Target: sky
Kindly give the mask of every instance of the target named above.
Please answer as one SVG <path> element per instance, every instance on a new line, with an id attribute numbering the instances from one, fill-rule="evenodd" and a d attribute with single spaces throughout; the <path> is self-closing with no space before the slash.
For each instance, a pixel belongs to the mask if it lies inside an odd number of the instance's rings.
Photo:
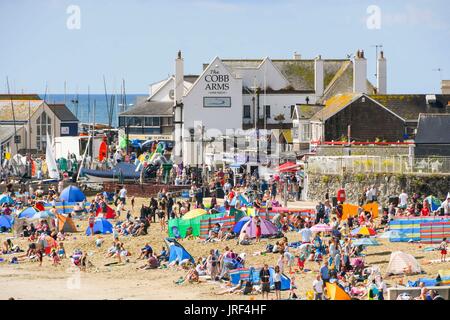
<path id="1" fill-rule="evenodd" d="M 14 93 L 43 93 L 47 87 L 48 94 L 63 93 L 65 81 L 68 93 L 87 93 L 88 85 L 91 93 L 104 93 L 103 75 L 105 77 L 109 93 L 120 90 L 120 82 L 125 79 L 127 93 L 147 93 L 149 84 L 161 80 L 174 73 L 174 60 L 179 49 L 183 52 L 186 74 L 201 74 L 203 63 L 208 63 L 216 56 L 223 58 L 263 58 L 267 56 L 273 59 L 291 58 L 294 52 L 300 53 L 303 58 L 313 58 L 319 54 L 326 59 L 342 59 L 362 48 L 368 60 L 368 78 L 375 84 L 375 45 L 382 45 L 388 65 L 388 93 L 440 93 L 440 79 L 450 79 L 450 0 L 241 0 L 167 0 L 163 1 L 141 0 L 0 0 L 0 33 L 2 41 L 0 52 L 0 93 L 7 93 L 7 82 Z"/>

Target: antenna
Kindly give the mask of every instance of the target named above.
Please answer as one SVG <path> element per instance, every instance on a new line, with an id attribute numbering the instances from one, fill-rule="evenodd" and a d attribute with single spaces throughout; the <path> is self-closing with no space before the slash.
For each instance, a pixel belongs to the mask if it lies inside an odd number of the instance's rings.
<path id="1" fill-rule="evenodd" d="M 375 66 L 375 74 L 374 74 L 376 79 L 378 80 L 377 68 L 378 54 L 378 49 L 381 48 L 379 49 L 383 48 L 383 45 L 381 44 L 377 44 L 379 45 L 373 45 L 370 47 L 375 47 L 376 50 L 375 63 L 376 61 Z"/>
<path id="2" fill-rule="evenodd" d="M 443 79 L 442 75 L 443 69 L 439 67 L 437 69 L 433 69 L 432 71 L 439 72 L 440 80 L 441 82 Z"/>

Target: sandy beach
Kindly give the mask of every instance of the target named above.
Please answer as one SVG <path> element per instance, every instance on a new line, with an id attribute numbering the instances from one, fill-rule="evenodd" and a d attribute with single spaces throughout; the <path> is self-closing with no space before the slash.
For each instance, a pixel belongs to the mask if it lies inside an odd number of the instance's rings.
<path id="1" fill-rule="evenodd" d="M 7 262 L 13 255 L 0 255 L 5 261 L 0 263 L 0 279 L 1 286 L 0 299 L 79 299 L 179 299 L 183 300 L 220 299 L 262 299 L 259 295 L 246 296 L 233 294 L 217 295 L 224 288 L 224 284 L 216 283 L 206 280 L 199 284 L 187 284 L 178 285 L 173 282 L 184 276 L 187 272 L 170 269 L 144 270 L 135 269 L 144 264 L 144 260 L 137 260 L 141 247 L 148 243 L 159 253 L 167 233 L 161 231 L 159 223 L 151 224 L 148 235 L 137 237 L 120 237 L 126 247 L 132 254 L 128 263 L 106 266 L 115 261 L 114 258 L 106 258 L 106 253 L 112 242 L 112 235 L 100 235 L 105 241 L 100 249 L 95 246 L 95 237 L 84 236 L 87 225 L 86 221 L 74 220 L 80 232 L 70 235 L 64 242 L 68 256 L 77 248 L 88 253 L 93 266 L 85 272 L 81 272 L 76 268 L 71 267 L 70 259 L 63 259 L 61 265 L 53 266 L 50 258 L 46 257 L 41 268 L 36 262 L 24 262 L 14 265 Z M 365 252 L 367 264 L 378 266 L 384 276 L 391 252 L 400 250 L 415 256 L 423 267 L 425 274 L 410 276 L 390 277 L 385 279 L 389 285 L 393 285 L 422 277 L 435 278 L 439 269 L 448 269 L 450 262 L 430 264 L 430 261 L 440 258 L 438 251 L 424 252 L 424 246 L 416 243 L 390 243 L 389 240 L 380 239 L 381 246 L 368 247 Z M 239 253 L 247 252 L 246 266 L 260 266 L 265 263 L 275 265 L 278 258 L 278 254 L 254 255 L 254 253 L 263 251 L 269 242 L 273 244 L 276 240 L 263 239 L 261 243 L 248 246 L 236 246 L 236 241 L 203 244 L 198 240 L 185 240 L 179 242 L 196 258 L 206 255 L 211 248 L 222 250 L 227 245 Z M 305 297 L 306 292 L 311 290 L 311 286 L 319 267 L 318 263 L 307 261 L 305 267 L 312 272 L 294 274 L 300 297 Z M 289 242 L 301 240 L 299 234 L 294 231 L 287 233 Z M 11 239 L 23 249 L 28 247 L 27 239 Z M 147 199 L 137 198 L 134 215 L 138 216 L 138 210 L 143 202 L 147 203 Z M 12 235 L 9 234 L 0 234 L 1 242 Z M 286 299 L 289 292 L 283 291 L 281 296 Z M 310 202 L 302 204 L 310 207 Z"/>

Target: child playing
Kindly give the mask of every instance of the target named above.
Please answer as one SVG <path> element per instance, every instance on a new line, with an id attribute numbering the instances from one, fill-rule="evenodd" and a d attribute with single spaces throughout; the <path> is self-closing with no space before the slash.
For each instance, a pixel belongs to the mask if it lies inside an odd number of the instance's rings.
<path id="1" fill-rule="evenodd" d="M 446 261 L 447 249 L 447 238 L 443 238 L 443 240 L 440 245 L 439 248 L 441 251 L 441 262 L 445 262 Z"/>
<path id="2" fill-rule="evenodd" d="M 66 258 L 66 254 L 63 242 L 60 242 L 59 245 L 58 251 L 58 255 L 60 259 Z"/>
<path id="3" fill-rule="evenodd" d="M 276 300 L 281 300 L 281 274 L 279 266 L 275 266 L 274 272 L 275 271 L 274 277 L 273 279 L 275 288 Z"/>
<path id="4" fill-rule="evenodd" d="M 60 264 L 60 258 L 58 254 L 54 248 L 51 251 L 51 257 L 53 261 L 53 265 L 55 266 Z"/>

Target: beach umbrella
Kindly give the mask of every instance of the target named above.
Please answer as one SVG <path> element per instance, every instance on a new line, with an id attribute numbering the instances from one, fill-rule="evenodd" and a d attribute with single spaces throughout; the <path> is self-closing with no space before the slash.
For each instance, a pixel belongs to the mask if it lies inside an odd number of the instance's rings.
<path id="1" fill-rule="evenodd" d="M 0 195 L 0 205 L 6 204 L 5 203 L 10 205 L 14 204 L 15 201 L 9 196 L 7 195 L 2 194 L 4 195 Z"/>
<path id="2" fill-rule="evenodd" d="M 357 239 L 353 241 L 353 245 L 356 246 L 361 246 L 359 245 L 368 246 L 376 246 L 381 245 L 375 239 L 369 238 L 360 238 L 362 239 Z"/>
<path id="3" fill-rule="evenodd" d="M 332 231 L 332 227 L 326 224 L 317 224 L 312 227 L 309 229 L 313 232 L 330 232 Z"/>
<path id="4" fill-rule="evenodd" d="M 74 186 L 70 186 L 66 188 L 61 192 L 60 199 L 61 201 L 72 202 L 81 202 L 85 200 L 87 198 L 84 194 L 78 187 Z"/>
<path id="5" fill-rule="evenodd" d="M 35 208 L 31 207 L 28 207 L 23 210 L 18 214 L 18 218 L 33 218 L 34 215 L 38 212 Z"/>
<path id="6" fill-rule="evenodd" d="M 11 220 L 8 216 L 2 215 L 0 215 L 0 228 L 3 227 L 7 229 L 11 229 Z"/>
<path id="7" fill-rule="evenodd" d="M 182 216 L 182 220 L 188 220 L 196 218 L 201 216 L 207 214 L 207 211 L 203 209 L 193 209 Z"/>
<path id="8" fill-rule="evenodd" d="M 376 231 L 372 229 L 365 226 L 361 226 L 363 227 L 359 227 L 351 231 L 351 235 L 357 235 L 372 236 L 376 235 Z"/>
<path id="9" fill-rule="evenodd" d="M 432 211 L 438 210 L 441 205 L 441 200 L 434 196 L 431 195 L 425 198 L 425 199 L 428 203 L 429 204 Z"/>

